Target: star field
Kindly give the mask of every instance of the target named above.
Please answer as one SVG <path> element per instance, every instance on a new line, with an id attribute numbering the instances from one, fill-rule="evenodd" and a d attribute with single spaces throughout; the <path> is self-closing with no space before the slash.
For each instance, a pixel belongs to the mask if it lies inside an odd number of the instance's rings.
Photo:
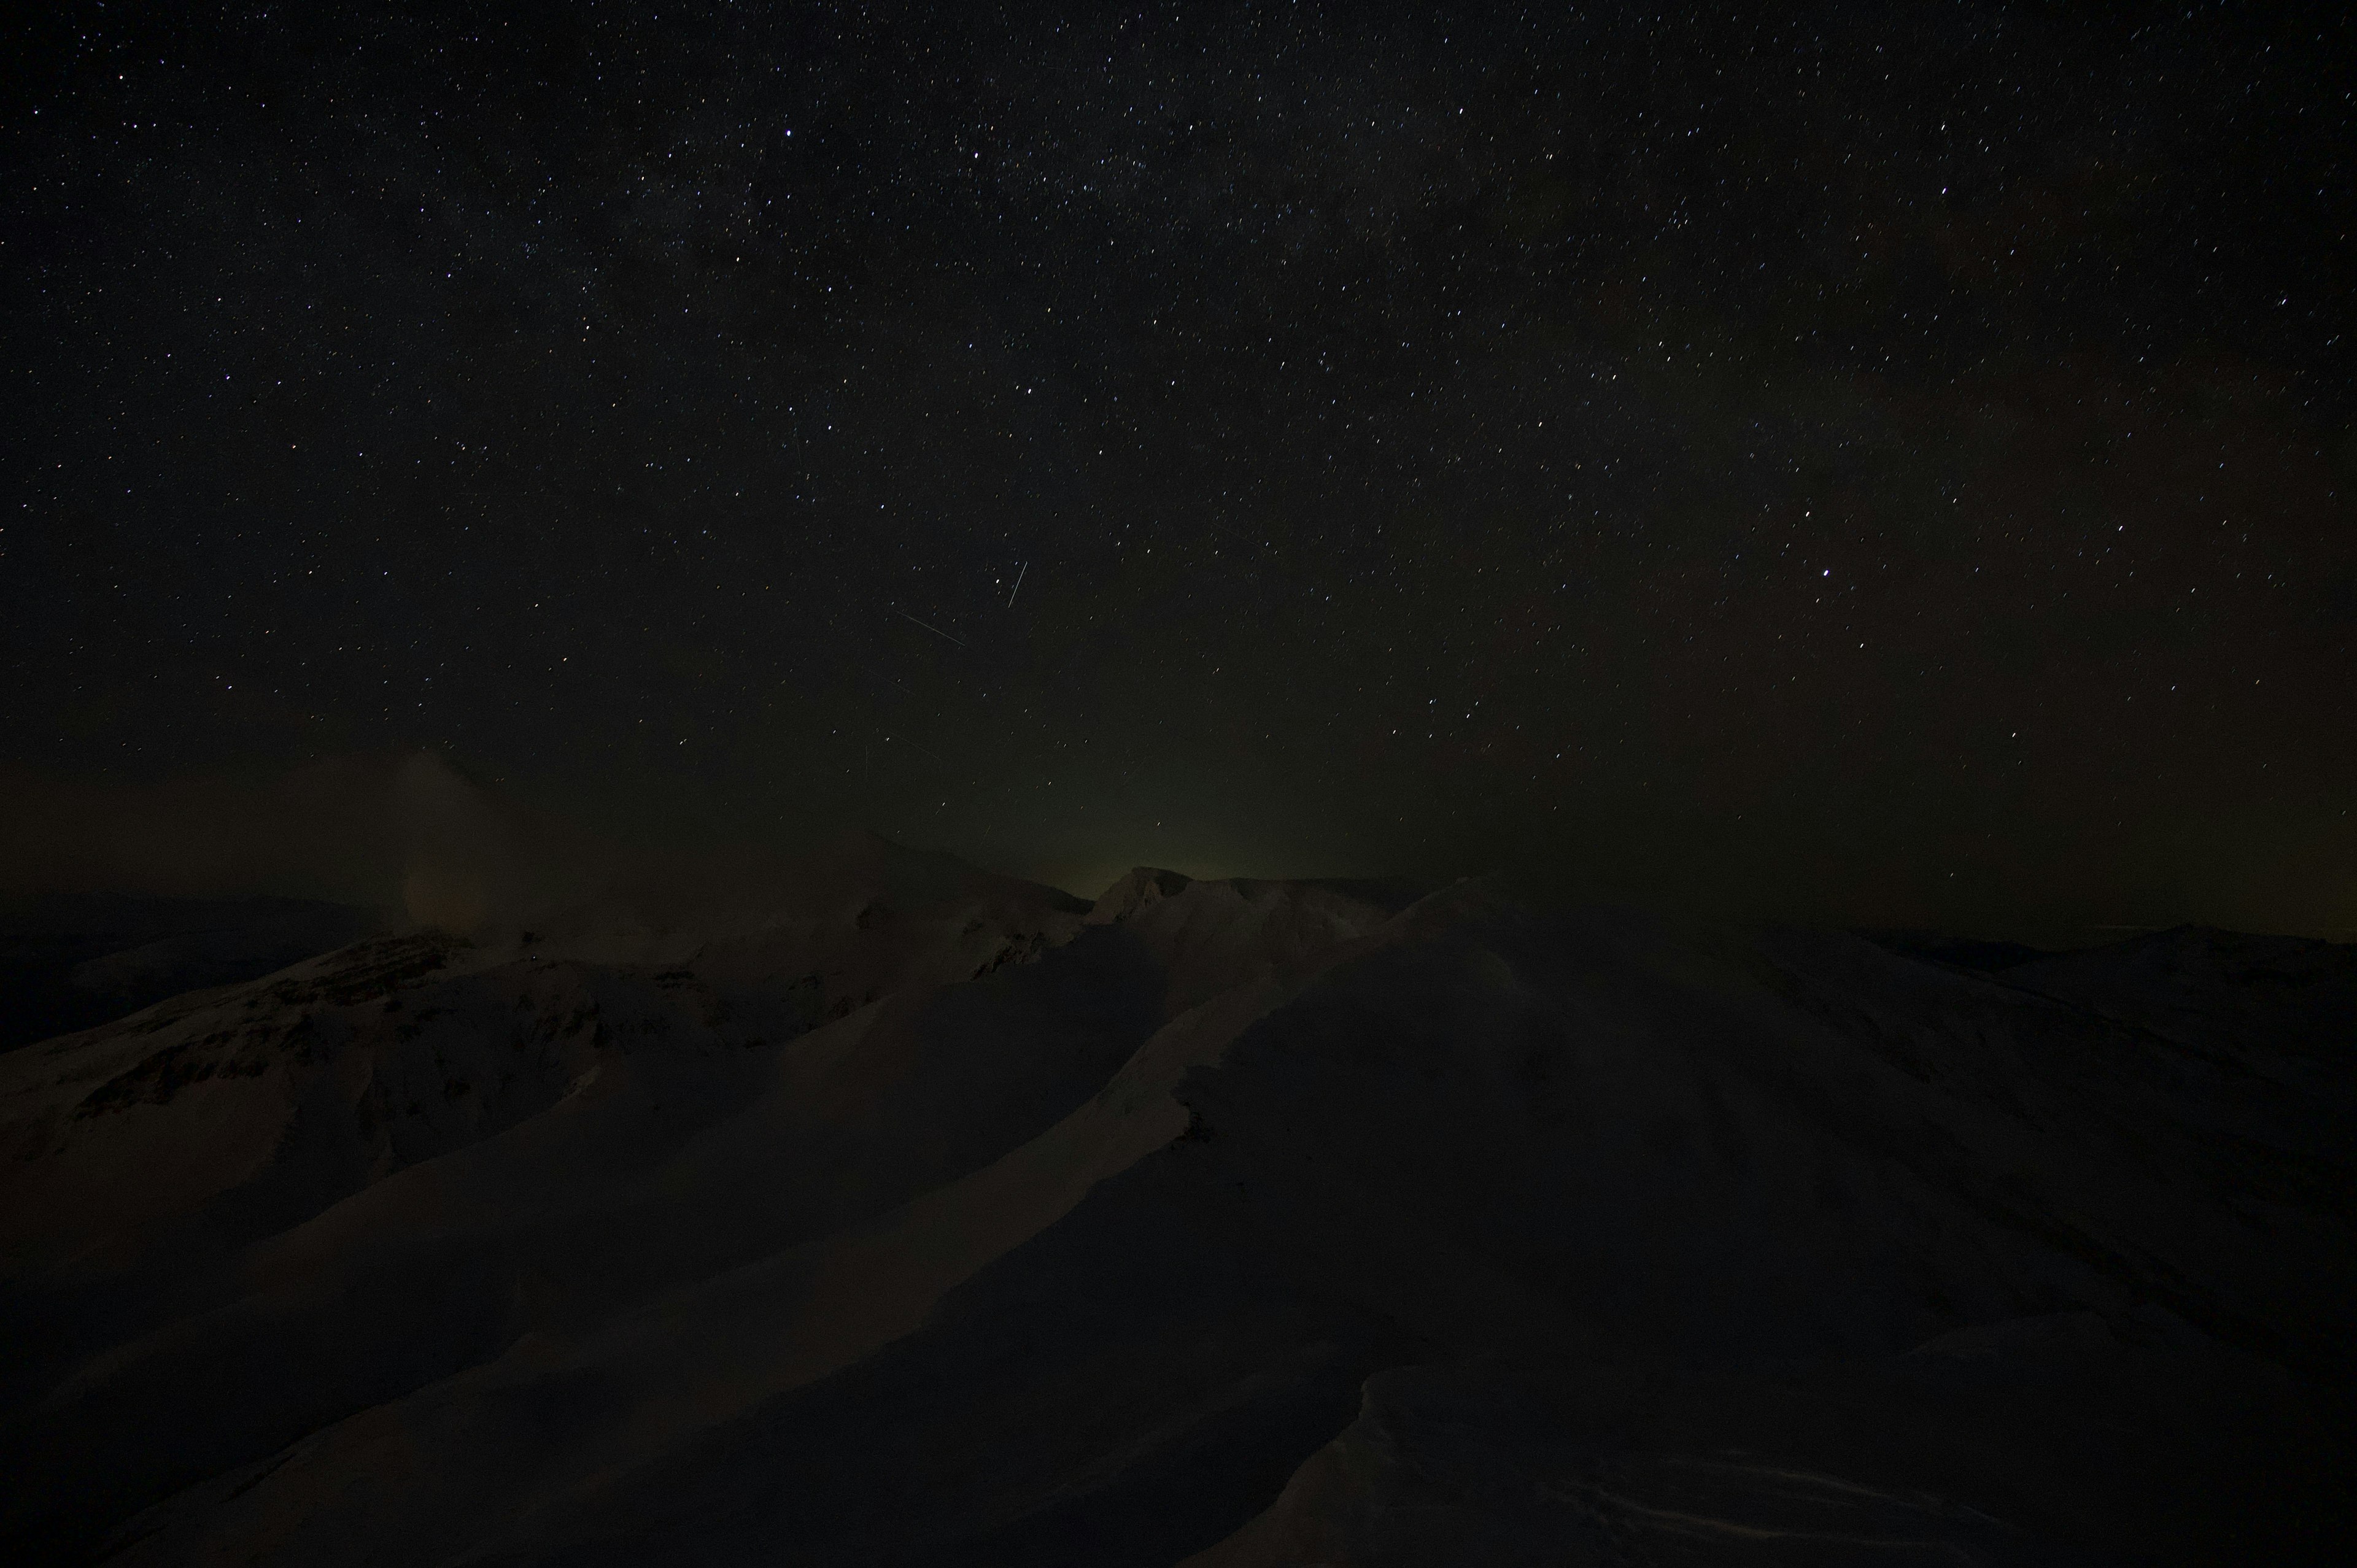
<path id="1" fill-rule="evenodd" d="M 2357 929 L 2356 532 L 2352 532 L 2350 25 L 2330 8 L 1820 5 L 1711 13 L 1221 5 L 1102 10 L 686 5 L 533 9 L 65 6 L 14 70 L 1 257 L 8 290 L 5 760 L 29 777 L 136 781 L 426 745 L 526 799 L 647 834 L 794 834 L 845 821 L 1077 884 L 1143 860 L 1216 872 L 1469 872 L 1512 863 L 1790 911 L 1986 926 L 2029 908 L 2069 920 Z"/>

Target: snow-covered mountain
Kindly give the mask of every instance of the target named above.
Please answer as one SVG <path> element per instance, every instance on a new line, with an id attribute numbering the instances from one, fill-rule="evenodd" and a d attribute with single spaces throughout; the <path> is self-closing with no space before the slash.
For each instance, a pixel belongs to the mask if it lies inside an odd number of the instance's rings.
<path id="1" fill-rule="evenodd" d="M 386 936 L 0 1058 L 0 1494 L 18 1561 L 200 1563 L 1289 1563 L 2283 1561 L 2328 1552 L 2349 1525 L 2350 1301 L 2357 1299 L 2351 949 L 2191 931 L 1979 972 L 1839 933 L 1674 924 L 1470 882 L 1431 893 L 1352 883 L 1201 882 L 1141 868 L 1094 903 L 866 839 L 786 878 L 705 901 L 587 903 L 534 928 Z"/>

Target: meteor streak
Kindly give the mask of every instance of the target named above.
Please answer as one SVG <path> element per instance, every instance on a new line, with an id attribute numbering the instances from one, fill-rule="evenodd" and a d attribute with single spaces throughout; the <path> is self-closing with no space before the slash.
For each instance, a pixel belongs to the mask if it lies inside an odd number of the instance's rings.
<path id="1" fill-rule="evenodd" d="M 919 619 L 904 611 L 897 612 L 920 628 L 954 643 L 963 648 L 970 646 L 965 642 Z"/>

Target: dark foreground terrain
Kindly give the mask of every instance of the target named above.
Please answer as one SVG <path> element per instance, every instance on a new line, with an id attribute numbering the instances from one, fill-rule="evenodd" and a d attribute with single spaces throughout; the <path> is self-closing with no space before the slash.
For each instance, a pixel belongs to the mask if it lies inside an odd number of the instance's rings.
<path id="1" fill-rule="evenodd" d="M 1093 904 L 869 841 L 775 893 L 667 915 L 608 906 L 530 932 L 381 937 L 0 1058 L 0 1534 L 12 1562 L 156 1563 L 2019 1564 L 2334 1561 L 2352 1528 L 2357 957 L 2348 947 L 2184 929 L 2073 954 L 1969 964 L 1844 934 L 1673 925 L 1620 911 L 1567 911 L 1478 882 L 1424 896 L 1347 884 L 1203 883 L 1138 871 Z"/>

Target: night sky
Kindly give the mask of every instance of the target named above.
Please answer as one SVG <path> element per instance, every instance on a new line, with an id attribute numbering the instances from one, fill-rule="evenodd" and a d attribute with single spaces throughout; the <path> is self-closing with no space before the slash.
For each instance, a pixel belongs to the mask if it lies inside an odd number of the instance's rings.
<path id="1" fill-rule="evenodd" d="M 2357 935 L 2357 575 L 2352 29 L 2338 7 L 1856 4 L 1730 11 L 1195 4 L 1144 9 L 681 4 L 640 6 L 63 5 L 9 52 L 0 202 L 6 318 L 0 747 L 10 789 L 104 797 L 427 748 L 521 804 L 647 840 L 799 839 L 850 822 L 1090 891 L 1140 861 L 1211 874 L 1544 872 L 1602 887 L 1824 918 L 1981 929 L 2212 922 Z"/>

